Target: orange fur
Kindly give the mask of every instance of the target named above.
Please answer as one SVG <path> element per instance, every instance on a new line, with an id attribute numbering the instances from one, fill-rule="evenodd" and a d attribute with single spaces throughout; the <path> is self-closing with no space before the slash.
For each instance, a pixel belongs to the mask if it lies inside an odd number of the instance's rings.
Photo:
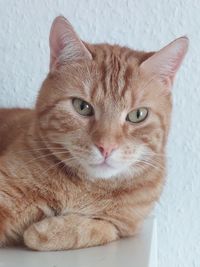
<path id="1" fill-rule="evenodd" d="M 24 242 L 29 247 L 36 250 L 55 250 L 79 248 L 104 244 L 125 236 L 134 235 L 137 231 L 159 197 L 163 187 L 165 174 L 165 147 L 169 128 L 171 111 L 171 94 L 167 85 L 157 78 L 153 79 L 144 66 L 144 70 L 139 67 L 155 53 L 137 52 L 125 47 L 105 44 L 95 45 L 80 43 L 78 49 L 85 48 L 79 56 L 85 55 L 87 49 L 87 58 L 60 62 L 52 50 L 51 70 L 43 84 L 34 110 L 13 109 L 0 111 L 0 246 Z M 120 155 L 117 168 L 121 165 L 129 164 L 127 168 L 106 179 L 98 175 L 98 170 L 95 177 L 91 176 L 84 164 L 95 161 L 91 150 L 98 141 L 108 146 L 112 143 L 116 144 L 120 150 Z M 96 117 L 86 118 L 81 116 L 74 111 L 71 102 L 72 97 L 82 98 L 94 107 Z M 148 107 L 150 111 L 147 120 L 138 124 L 132 124 L 122 119 L 124 115 L 139 107 Z M 140 147 L 147 150 L 146 158 L 132 160 Z M 75 41 L 79 42 L 78 37 L 74 35 Z"/>

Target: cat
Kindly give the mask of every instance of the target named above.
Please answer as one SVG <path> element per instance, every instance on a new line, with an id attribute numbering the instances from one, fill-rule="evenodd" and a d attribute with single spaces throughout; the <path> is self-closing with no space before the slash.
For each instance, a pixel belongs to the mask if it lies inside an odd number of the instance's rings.
<path id="1" fill-rule="evenodd" d="M 67 19 L 59 15 L 53 22 L 50 33 L 50 71 L 43 83 L 36 102 L 35 109 L 0 109 L 0 246 L 24 244 L 31 249 L 40 251 L 63 250 L 102 245 L 120 238 L 135 235 L 140 229 L 144 220 L 148 216 L 161 193 L 165 182 L 166 168 L 165 150 L 170 124 L 172 105 L 171 90 L 175 76 L 187 51 L 189 42 L 187 37 L 180 37 L 157 52 L 141 52 L 117 45 L 103 44 L 90 44 L 81 40 Z"/>

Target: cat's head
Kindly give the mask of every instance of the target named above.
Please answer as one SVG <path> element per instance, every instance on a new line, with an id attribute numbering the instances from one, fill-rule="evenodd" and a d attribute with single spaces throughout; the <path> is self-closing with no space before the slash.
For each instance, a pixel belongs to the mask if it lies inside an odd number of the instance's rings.
<path id="1" fill-rule="evenodd" d="M 50 72 L 43 84 L 36 106 L 40 134 L 48 147 L 57 158 L 67 165 L 79 170 L 90 178 L 106 178 L 135 175 L 147 168 L 160 167 L 158 158 L 163 157 L 169 126 L 171 110 L 171 89 L 176 72 L 180 66 L 188 47 L 188 40 L 185 36 L 177 39 L 156 53 L 137 52 L 125 47 L 114 45 L 103 44 L 95 45 L 87 44 L 80 40 L 70 23 L 63 17 L 57 17 L 53 23 L 50 35 L 50 51 L 51 55 L 50 66 Z"/>

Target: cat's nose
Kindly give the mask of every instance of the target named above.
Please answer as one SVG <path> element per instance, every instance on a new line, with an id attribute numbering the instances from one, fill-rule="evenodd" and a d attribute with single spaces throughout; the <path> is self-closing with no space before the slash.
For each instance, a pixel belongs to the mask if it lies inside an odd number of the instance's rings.
<path id="1" fill-rule="evenodd" d="M 115 150 L 117 148 L 117 144 L 111 144 L 107 145 L 101 144 L 96 144 L 97 147 L 103 156 L 105 158 L 109 157 L 113 150 Z"/>

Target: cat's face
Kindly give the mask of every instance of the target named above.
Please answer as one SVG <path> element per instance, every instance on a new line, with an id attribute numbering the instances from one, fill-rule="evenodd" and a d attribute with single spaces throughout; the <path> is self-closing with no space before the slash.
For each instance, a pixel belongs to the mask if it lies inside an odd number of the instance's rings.
<path id="1" fill-rule="evenodd" d="M 76 54 L 73 50 L 67 55 L 66 51 L 61 53 L 57 60 L 55 51 L 59 52 L 58 43 L 51 54 L 51 71 L 44 83 L 37 102 L 37 112 L 41 134 L 47 145 L 57 158 L 61 160 L 66 164 L 82 171 L 90 178 L 106 178 L 135 175 L 150 167 L 158 167 L 158 158 L 163 156 L 169 125 L 171 109 L 171 100 L 170 89 L 172 77 L 162 75 L 158 78 L 156 73 L 152 73 L 153 65 L 155 55 L 144 53 L 137 53 L 127 48 L 122 48 L 118 46 L 102 45 L 88 45 L 86 49 L 83 43 L 79 43 L 77 48 L 75 44 Z M 54 27 L 62 27 L 54 22 L 52 34 L 59 32 Z M 72 25 L 62 24 L 68 29 Z M 73 55 L 78 58 L 72 60 Z"/>

